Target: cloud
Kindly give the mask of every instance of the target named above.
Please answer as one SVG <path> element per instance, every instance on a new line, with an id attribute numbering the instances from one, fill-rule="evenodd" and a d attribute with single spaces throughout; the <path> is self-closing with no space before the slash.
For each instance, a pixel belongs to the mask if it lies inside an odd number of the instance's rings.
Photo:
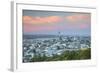
<path id="1" fill-rule="evenodd" d="M 76 29 L 74 28 L 79 29 L 85 29 L 90 27 L 91 22 L 91 18 L 90 14 L 73 14 L 75 15 L 66 16 L 65 19 L 68 24 L 67 24 L 69 27 L 70 28 Z"/>
<path id="2" fill-rule="evenodd" d="M 37 17 L 27 16 L 23 16 L 23 17 L 24 31 L 27 32 L 40 31 L 48 31 L 55 30 L 56 29 L 56 25 L 54 25 L 57 23 L 62 21 L 61 17 L 59 16 L 53 16 L 41 17 L 35 16 Z M 51 25 L 52 23 L 53 25 Z M 54 24 L 54 23 L 55 23 L 55 24 Z"/>
<path id="3" fill-rule="evenodd" d="M 54 26 L 35 26 L 28 25 L 24 26 L 24 31 L 27 32 L 34 32 L 47 31 L 52 31 L 57 30 L 57 28 L 54 24 Z"/>
<path id="4" fill-rule="evenodd" d="M 52 16 L 44 17 L 40 17 L 36 16 L 38 17 L 27 16 L 23 16 L 23 23 L 26 24 L 47 24 L 56 23 L 61 21 L 61 17 L 57 16 Z"/>
<path id="5" fill-rule="evenodd" d="M 89 22 L 90 20 L 90 15 L 88 14 L 74 14 L 76 15 L 66 16 L 66 20 L 70 22 L 70 23 L 83 22 Z"/>
<path id="6" fill-rule="evenodd" d="M 64 17 L 58 16 L 47 16 L 43 17 L 37 16 L 31 17 L 33 16 L 23 16 L 24 31 L 27 32 L 31 32 L 46 31 L 62 30 L 71 29 L 88 29 L 90 26 L 91 20 L 90 22 L 91 19 L 90 14 L 73 14 L 75 15 L 63 16 Z"/>

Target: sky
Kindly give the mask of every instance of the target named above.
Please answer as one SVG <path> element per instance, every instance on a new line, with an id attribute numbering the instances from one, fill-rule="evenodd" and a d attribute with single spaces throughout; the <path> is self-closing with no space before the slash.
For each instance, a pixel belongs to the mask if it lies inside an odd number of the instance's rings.
<path id="1" fill-rule="evenodd" d="M 62 35 L 91 35 L 91 15 L 90 13 L 76 12 L 68 12 L 52 11 L 47 11 L 31 10 L 23 10 L 22 23 L 23 21 L 23 33 L 26 34 L 46 34 L 57 35 L 59 31 Z"/>

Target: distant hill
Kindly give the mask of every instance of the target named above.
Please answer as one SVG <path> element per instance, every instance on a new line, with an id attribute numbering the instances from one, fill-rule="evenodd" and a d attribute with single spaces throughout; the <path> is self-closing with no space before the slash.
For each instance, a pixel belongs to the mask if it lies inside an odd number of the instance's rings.
<path id="1" fill-rule="evenodd" d="M 44 34 L 38 34 L 30 35 L 26 34 L 28 35 L 24 34 L 23 37 L 23 39 L 30 39 L 43 38 L 53 38 L 58 37 L 58 35 L 54 35 Z M 69 35 L 61 35 L 64 37 L 68 36 L 69 37 L 78 37 L 88 39 L 92 38 L 91 37 L 87 35 L 88 36 L 83 36 L 75 35 L 77 36 Z"/>
<path id="2" fill-rule="evenodd" d="M 53 35 L 41 34 L 43 35 L 39 34 L 37 35 L 23 35 L 23 39 L 30 39 L 43 38 L 50 38 L 57 37 L 57 35 Z"/>

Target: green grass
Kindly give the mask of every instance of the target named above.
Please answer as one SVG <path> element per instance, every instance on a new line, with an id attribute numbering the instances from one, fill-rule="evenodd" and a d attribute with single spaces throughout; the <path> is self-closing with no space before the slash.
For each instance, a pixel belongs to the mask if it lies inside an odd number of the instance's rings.
<path id="1" fill-rule="evenodd" d="M 35 62 L 48 61 L 57 61 L 70 60 L 80 60 L 91 59 L 91 49 L 89 48 L 87 49 L 75 51 L 66 51 L 64 52 L 60 55 L 53 55 L 53 57 L 49 57 L 45 56 L 45 55 L 41 57 L 40 55 L 36 56 L 32 58 L 31 62 Z"/>

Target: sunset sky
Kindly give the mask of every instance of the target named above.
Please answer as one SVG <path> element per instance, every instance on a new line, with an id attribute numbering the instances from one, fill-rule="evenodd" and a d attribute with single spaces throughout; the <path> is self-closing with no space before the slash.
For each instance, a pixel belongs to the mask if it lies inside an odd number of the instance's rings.
<path id="1" fill-rule="evenodd" d="M 46 11 L 30 10 L 23 10 L 23 33 L 26 34 L 51 34 L 55 35 L 59 33 L 57 32 L 61 32 L 61 34 L 66 35 L 90 35 L 91 33 L 91 14 L 89 13 L 83 13 L 67 12 L 62 12 L 50 11 Z"/>

